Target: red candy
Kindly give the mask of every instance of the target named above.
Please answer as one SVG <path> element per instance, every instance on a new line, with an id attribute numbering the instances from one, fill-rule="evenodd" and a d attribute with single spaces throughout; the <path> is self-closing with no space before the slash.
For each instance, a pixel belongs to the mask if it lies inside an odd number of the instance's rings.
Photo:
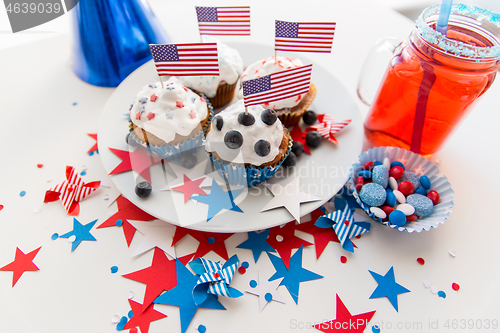
<path id="1" fill-rule="evenodd" d="M 391 212 L 395 210 L 393 207 L 387 206 L 382 206 L 381 209 L 386 213 L 387 217 L 388 217 Z M 389 218 L 385 218 L 384 221 L 387 221 L 388 219 Z"/>
<path id="2" fill-rule="evenodd" d="M 241 265 L 238 269 L 238 272 L 241 274 L 245 274 L 246 272 L 246 268 L 242 266 Z"/>
<path id="3" fill-rule="evenodd" d="M 417 258 L 417 262 L 422 265 L 426 264 L 425 263 L 425 260 L 422 258 Z"/>
<path id="4" fill-rule="evenodd" d="M 347 258 L 344 256 L 342 256 L 340 257 L 341 263 L 345 264 L 347 262 Z"/>
<path id="5" fill-rule="evenodd" d="M 418 219 L 418 216 L 414 215 L 416 214 L 412 214 L 410 215 L 409 215 L 406 217 L 408 222 L 414 221 Z"/>
<path id="6" fill-rule="evenodd" d="M 358 192 L 362 190 L 361 189 L 365 183 L 363 178 L 364 177 L 360 176 L 356 179 L 355 187 Z"/>
<path id="7" fill-rule="evenodd" d="M 372 170 L 374 166 L 374 162 L 372 161 L 368 161 L 370 162 L 365 163 L 362 169 L 363 170 L 367 170 L 372 171 Z"/>
<path id="8" fill-rule="evenodd" d="M 432 201 L 434 205 L 437 205 L 439 203 L 440 197 L 439 193 L 437 191 L 433 190 L 432 190 L 427 193 L 427 197 Z"/>
<path id="9" fill-rule="evenodd" d="M 458 291 L 460 288 L 460 286 L 456 283 L 452 283 L 452 288 L 454 291 Z"/>
<path id="10" fill-rule="evenodd" d="M 395 178 L 396 180 L 400 179 L 403 175 L 404 174 L 404 170 L 402 167 L 398 166 L 393 166 L 389 171 L 389 176 Z"/>
<path id="11" fill-rule="evenodd" d="M 403 195 L 407 196 L 413 194 L 415 189 L 414 190 L 414 186 L 411 182 L 407 181 L 404 181 L 399 184 L 398 189 Z"/>
<path id="12" fill-rule="evenodd" d="M 37 164 L 38 169 L 39 168 L 42 168 L 43 166 L 43 164 Z"/>

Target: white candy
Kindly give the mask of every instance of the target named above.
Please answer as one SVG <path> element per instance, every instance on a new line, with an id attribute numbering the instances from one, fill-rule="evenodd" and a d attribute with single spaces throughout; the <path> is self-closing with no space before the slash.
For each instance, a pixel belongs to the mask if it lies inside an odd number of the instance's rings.
<path id="1" fill-rule="evenodd" d="M 431 288 L 430 288 L 432 293 L 435 294 L 436 294 L 440 291 L 439 290 L 436 286 L 431 286 Z"/>
<path id="2" fill-rule="evenodd" d="M 396 190 L 398 189 L 398 185 L 397 181 L 394 177 L 390 177 L 389 180 L 389 186 L 392 190 Z"/>
<path id="3" fill-rule="evenodd" d="M 424 280 L 423 283 L 426 288 L 430 288 L 431 286 L 431 282 L 427 280 Z"/>
<path id="4" fill-rule="evenodd" d="M 387 167 L 387 170 L 390 170 L 390 167 L 391 163 L 389 159 L 390 158 L 385 157 L 387 158 L 384 158 L 383 163 L 383 165 Z"/>
<path id="5" fill-rule="evenodd" d="M 387 217 L 387 215 L 381 208 L 375 207 L 371 207 L 370 210 L 371 214 L 372 213 L 377 217 L 383 219 Z"/>
<path id="6" fill-rule="evenodd" d="M 404 204 L 406 203 L 406 199 L 403 193 L 402 193 L 398 190 L 397 189 L 393 191 L 393 193 L 395 196 L 397 200 L 400 204 Z"/>
<path id="7" fill-rule="evenodd" d="M 397 210 L 401 211 L 407 216 L 414 214 L 415 210 L 415 209 L 412 205 L 408 204 L 404 203 L 406 204 L 401 204 L 396 207 L 396 211 Z"/>

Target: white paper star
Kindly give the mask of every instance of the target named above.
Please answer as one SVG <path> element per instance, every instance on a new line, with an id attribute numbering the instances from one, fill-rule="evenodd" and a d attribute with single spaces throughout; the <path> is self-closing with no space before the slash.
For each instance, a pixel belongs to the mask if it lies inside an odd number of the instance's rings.
<path id="1" fill-rule="evenodd" d="M 177 178 L 171 180 L 171 177 L 168 177 L 169 183 L 159 191 L 169 191 L 171 188 L 179 186 L 184 183 L 183 179 L 183 175 L 187 176 L 193 181 L 198 179 L 202 177 L 206 177 L 204 181 L 201 183 L 200 187 L 207 187 L 211 186 L 212 182 L 212 178 L 205 175 L 206 166 L 209 159 L 206 159 L 197 165 L 190 169 L 185 168 L 175 163 L 168 163 L 174 172 Z"/>
<path id="2" fill-rule="evenodd" d="M 321 198 L 316 197 L 312 195 L 305 193 L 300 190 L 300 179 L 298 176 L 294 179 L 284 187 L 279 184 L 266 184 L 266 186 L 272 193 L 274 197 L 261 211 L 261 212 L 269 210 L 275 208 L 279 207 L 283 207 L 287 209 L 291 214 L 295 220 L 300 221 L 300 204 L 304 202 L 308 202 L 321 200 Z"/>
<path id="3" fill-rule="evenodd" d="M 175 250 L 173 246 L 171 246 L 175 230 L 175 226 L 160 220 L 155 220 L 151 222 L 133 221 L 129 221 L 144 237 L 142 241 L 136 249 L 132 256 L 134 257 L 157 247 L 161 249 L 173 258 L 176 258 Z"/>
<path id="4" fill-rule="evenodd" d="M 262 273 L 263 272 L 259 271 L 258 283 L 256 287 L 250 290 L 247 290 L 246 292 L 254 295 L 259 296 L 259 301 L 260 311 L 261 313 L 265 306 L 270 302 L 266 300 L 266 294 L 271 294 L 272 298 L 271 300 L 279 302 L 284 304 L 284 302 L 277 290 L 283 278 L 280 278 L 272 281 L 268 281 Z"/>

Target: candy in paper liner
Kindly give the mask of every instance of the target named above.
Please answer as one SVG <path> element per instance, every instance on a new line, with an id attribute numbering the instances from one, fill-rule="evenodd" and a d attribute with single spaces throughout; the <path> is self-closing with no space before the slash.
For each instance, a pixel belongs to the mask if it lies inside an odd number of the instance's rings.
<path id="1" fill-rule="evenodd" d="M 371 218 L 380 223 L 400 231 L 415 232 L 427 231 L 432 228 L 436 228 L 448 219 L 453 207 L 454 193 L 449 182 L 444 175 L 440 175 L 437 167 L 433 163 L 422 156 L 401 148 L 393 147 L 375 147 L 364 152 L 358 157 L 359 161 L 353 164 L 350 172 L 349 187 L 353 194 L 357 202 L 361 207 Z M 434 206 L 432 214 L 408 223 L 400 227 L 383 221 L 370 212 L 370 206 L 362 202 L 355 187 L 355 183 L 358 173 L 366 162 L 373 161 L 382 161 L 387 157 L 391 162 L 400 161 L 405 165 L 405 171 L 413 172 L 418 176 L 426 175 L 431 180 L 431 190 L 437 191 L 440 196 L 440 200 L 438 204 Z"/>

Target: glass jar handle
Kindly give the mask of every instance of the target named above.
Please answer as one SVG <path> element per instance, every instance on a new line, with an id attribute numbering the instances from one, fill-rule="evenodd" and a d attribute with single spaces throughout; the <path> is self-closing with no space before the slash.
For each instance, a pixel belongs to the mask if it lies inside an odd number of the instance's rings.
<path id="1" fill-rule="evenodd" d="M 363 103 L 369 106 L 372 104 L 376 91 L 375 89 L 379 86 L 384 72 L 380 73 L 374 73 L 374 68 L 378 68 L 385 71 L 385 67 L 375 65 L 380 63 L 383 59 L 379 56 L 390 52 L 391 58 L 395 53 L 396 49 L 401 45 L 401 40 L 394 38 L 385 38 L 378 41 L 370 50 L 361 70 L 360 76 L 358 81 L 357 92 L 358 96 Z"/>

